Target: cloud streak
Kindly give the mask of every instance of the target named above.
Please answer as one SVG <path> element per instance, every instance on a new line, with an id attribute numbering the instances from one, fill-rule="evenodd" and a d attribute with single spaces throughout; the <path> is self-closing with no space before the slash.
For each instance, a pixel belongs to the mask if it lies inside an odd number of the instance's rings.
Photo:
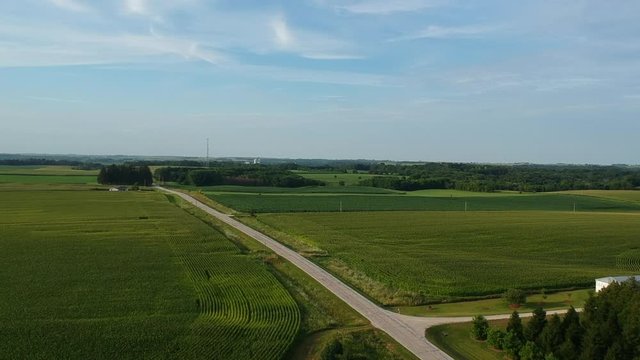
<path id="1" fill-rule="evenodd" d="M 424 29 L 413 33 L 390 39 L 389 41 L 403 41 L 425 39 L 467 39 L 480 38 L 484 35 L 494 32 L 501 28 L 500 26 L 480 25 L 473 25 L 452 27 L 448 26 L 431 25 Z"/>
<path id="2" fill-rule="evenodd" d="M 58 7 L 69 11 L 78 12 L 86 12 L 90 10 L 90 9 L 87 5 L 80 2 L 76 0 L 49 0 L 52 4 Z"/>
<path id="3" fill-rule="evenodd" d="M 297 54 L 301 57 L 316 60 L 350 60 L 361 59 L 364 57 L 351 52 L 351 45 L 344 41 L 322 34 L 305 30 L 297 29 L 293 29 L 281 14 L 272 20 L 269 25 L 273 35 L 273 42 L 278 50 Z"/>
<path id="4" fill-rule="evenodd" d="M 371 15 L 388 15 L 396 13 L 411 12 L 419 11 L 429 8 L 433 8 L 445 6 L 450 4 L 450 1 L 444 0 L 366 0 L 344 5 L 333 5 L 336 9 L 356 14 Z"/>

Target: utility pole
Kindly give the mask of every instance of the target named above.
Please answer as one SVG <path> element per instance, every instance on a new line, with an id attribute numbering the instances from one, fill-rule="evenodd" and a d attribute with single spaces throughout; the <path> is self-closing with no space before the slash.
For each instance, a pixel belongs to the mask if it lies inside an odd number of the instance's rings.
<path id="1" fill-rule="evenodd" d="M 209 138 L 207 138 L 206 141 L 206 160 L 205 164 L 208 169 L 209 167 Z"/>

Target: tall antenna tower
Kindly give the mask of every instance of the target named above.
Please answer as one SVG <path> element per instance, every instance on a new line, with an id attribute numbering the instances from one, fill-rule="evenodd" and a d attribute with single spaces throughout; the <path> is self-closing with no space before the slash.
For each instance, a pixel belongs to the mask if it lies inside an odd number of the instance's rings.
<path id="1" fill-rule="evenodd" d="M 207 138 L 206 141 L 206 160 L 205 164 L 208 169 L 209 167 L 209 138 Z"/>

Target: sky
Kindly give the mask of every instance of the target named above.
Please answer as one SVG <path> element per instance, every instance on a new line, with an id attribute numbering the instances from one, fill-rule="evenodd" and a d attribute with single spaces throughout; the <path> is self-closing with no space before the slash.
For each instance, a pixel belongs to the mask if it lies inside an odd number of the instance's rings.
<path id="1" fill-rule="evenodd" d="M 0 153 L 111 154 L 205 156 L 206 138 L 210 138 L 212 156 L 401 160 L 506 163 L 519 162 L 545 163 L 640 164 L 640 2 L 636 0 L 522 0 L 300 0 L 280 1 L 250 0 L 3 0 L 0 4 Z"/>

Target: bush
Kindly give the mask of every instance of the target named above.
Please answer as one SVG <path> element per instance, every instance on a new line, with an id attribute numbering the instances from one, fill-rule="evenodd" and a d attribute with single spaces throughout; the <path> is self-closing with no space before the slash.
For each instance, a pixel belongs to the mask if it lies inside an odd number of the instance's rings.
<path id="1" fill-rule="evenodd" d="M 506 300 L 509 305 L 520 305 L 526 302 L 526 293 L 523 291 L 519 289 L 509 289 L 503 294 L 503 298 Z"/>
<path id="2" fill-rule="evenodd" d="M 520 351 L 519 355 L 521 360 L 544 360 L 544 356 L 541 350 L 535 343 L 531 341 L 527 341 Z"/>
<path id="3" fill-rule="evenodd" d="M 487 343 L 497 350 L 503 350 L 503 344 L 506 334 L 503 330 L 495 328 L 490 328 L 488 331 L 487 339 Z"/>
<path id="4" fill-rule="evenodd" d="M 520 358 L 519 355 L 523 345 L 521 339 L 515 331 L 511 330 L 506 333 L 503 343 L 503 347 L 505 351 L 512 359 L 517 360 Z"/>
<path id="5" fill-rule="evenodd" d="M 479 315 L 473 318 L 473 323 L 472 334 L 474 339 L 483 341 L 487 339 L 489 324 L 485 317 L 481 315 Z"/>

